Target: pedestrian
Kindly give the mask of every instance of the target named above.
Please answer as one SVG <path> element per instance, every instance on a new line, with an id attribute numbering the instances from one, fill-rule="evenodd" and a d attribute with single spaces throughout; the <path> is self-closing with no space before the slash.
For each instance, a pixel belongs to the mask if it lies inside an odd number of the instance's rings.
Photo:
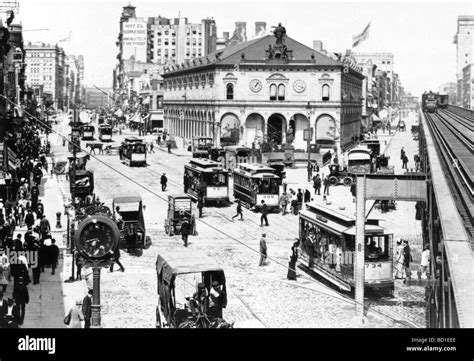
<path id="1" fill-rule="evenodd" d="M 114 262 L 111 264 L 109 272 L 113 272 L 114 265 L 117 264 L 120 268 L 121 272 L 124 272 L 125 269 L 124 268 L 120 261 L 120 250 L 118 246 L 114 251 L 113 253 L 113 257 L 112 257 Z"/>
<path id="2" fill-rule="evenodd" d="M 171 154 L 171 142 L 169 141 L 168 140 L 167 145 L 168 153 Z"/>
<path id="3" fill-rule="evenodd" d="M 288 202 L 287 197 L 286 191 L 285 193 L 284 191 L 280 197 L 279 202 L 281 209 L 283 217 L 287 212 L 286 213 L 286 210 Z"/>
<path id="4" fill-rule="evenodd" d="M 50 231 L 51 227 L 49 222 L 45 215 L 42 215 L 42 217 L 40 223 L 40 230 L 42 239 L 46 238 L 46 236 Z"/>
<path id="5" fill-rule="evenodd" d="M 33 226 L 35 222 L 35 218 L 33 214 L 31 209 L 28 209 L 28 211 L 25 217 L 24 221 L 28 229 L 31 229 Z"/>
<path id="6" fill-rule="evenodd" d="M 57 245 L 56 244 L 56 240 L 52 238 L 51 243 L 52 243 L 50 247 L 50 259 L 52 270 L 52 275 L 56 274 L 55 273 L 55 270 L 58 264 L 59 258 L 59 249 Z"/>
<path id="7" fill-rule="evenodd" d="M 75 255 L 76 273 L 76 280 L 82 280 L 82 264 L 81 260 L 79 256 L 79 254 L 76 250 Z"/>
<path id="8" fill-rule="evenodd" d="M 265 225 L 268 226 L 269 226 L 267 217 L 268 213 L 268 207 L 264 200 L 262 200 L 261 203 L 261 227 L 263 227 L 263 221 L 265 221 Z"/>
<path id="9" fill-rule="evenodd" d="M 84 316 L 82 310 L 82 300 L 77 300 L 75 304 L 70 310 L 68 314 L 65 318 L 65 323 L 70 326 L 68 327 L 71 328 L 82 328 L 82 324 L 81 321 L 84 321 Z M 69 319 L 69 322 L 66 322 L 67 319 Z"/>
<path id="10" fill-rule="evenodd" d="M 420 158 L 418 154 L 415 154 L 414 158 L 415 166 L 416 171 L 418 172 L 420 168 Z"/>
<path id="11" fill-rule="evenodd" d="M 232 220 L 240 215 L 240 220 L 243 221 L 243 217 L 241 201 L 239 198 L 237 201 L 237 210 L 236 208 L 237 214 L 231 218 L 233 219 Z"/>
<path id="12" fill-rule="evenodd" d="M 259 266 L 264 266 L 265 261 L 267 257 L 267 248 L 266 239 L 266 235 L 264 232 L 260 241 L 260 257 Z"/>
<path id="13" fill-rule="evenodd" d="M 167 182 L 168 180 L 166 176 L 166 173 L 163 173 L 161 177 L 160 183 L 162 188 L 163 193 L 165 191 L 166 191 L 167 186 Z"/>
<path id="14" fill-rule="evenodd" d="M 402 160 L 403 166 L 402 164 L 402 169 L 404 169 L 408 170 L 407 167 L 408 161 L 408 157 L 405 155 L 404 155 Z"/>
<path id="15" fill-rule="evenodd" d="M 5 293 L 11 279 L 10 270 L 10 266 L 8 258 L 4 253 L 0 258 L 0 285 L 2 288 L 2 292 Z"/>
<path id="16" fill-rule="evenodd" d="M 25 316 L 25 312 L 26 304 L 28 304 L 30 299 L 27 287 L 26 280 L 22 277 L 20 276 L 17 281 L 14 287 L 13 291 L 13 295 L 12 295 L 15 300 L 15 303 L 19 306 L 20 312 L 20 320 L 19 325 L 23 324 Z"/>
<path id="17" fill-rule="evenodd" d="M 304 203 L 310 202 L 311 198 L 311 194 L 309 190 L 307 189 L 305 189 L 304 196 Z"/>
<path id="18" fill-rule="evenodd" d="M 402 147 L 400 153 L 400 158 L 402 161 L 405 155 L 405 152 L 404 147 Z"/>
<path id="19" fill-rule="evenodd" d="M 316 173 L 319 173 L 320 169 L 318 164 L 317 161 L 314 161 L 313 168 Z"/>
<path id="20" fill-rule="evenodd" d="M 404 240 L 403 243 L 404 243 L 403 254 L 404 259 L 403 262 L 403 266 L 405 273 L 406 277 L 404 281 L 405 284 L 409 284 L 409 283 L 411 279 L 411 274 L 410 263 L 413 259 L 412 258 L 410 246 L 408 244 L 408 240 Z"/>
<path id="21" fill-rule="evenodd" d="M 324 187 L 324 190 L 323 195 L 329 195 L 329 191 L 330 185 L 329 177 L 327 175 L 324 179 L 323 183 Z"/>
<path id="22" fill-rule="evenodd" d="M 150 153 L 155 153 L 154 148 L 154 144 L 152 143 L 150 143 Z"/>
<path id="23" fill-rule="evenodd" d="M 356 200 L 356 182 L 352 182 L 350 189 L 351 195 L 352 193 L 353 202 L 357 201 Z"/>
<path id="24" fill-rule="evenodd" d="M 298 211 L 302 209 L 303 200 L 304 196 L 303 193 L 301 189 L 298 189 L 297 198 L 297 207 Z"/>
<path id="25" fill-rule="evenodd" d="M 199 218 L 202 218 L 202 210 L 204 206 L 203 196 L 199 196 L 197 203 L 197 207 L 199 212 Z"/>
<path id="26" fill-rule="evenodd" d="M 93 290 L 89 289 L 88 293 L 84 298 L 82 302 L 82 306 L 81 308 L 84 318 L 84 328 L 90 328 L 91 324 L 91 310 L 92 300 Z"/>
<path id="27" fill-rule="evenodd" d="M 322 182 L 319 174 L 317 174 L 317 175 L 313 177 L 313 187 L 315 191 L 315 195 L 320 195 L 321 184 Z"/>
<path id="28" fill-rule="evenodd" d="M 298 213 L 298 202 L 296 192 L 295 194 L 294 190 L 290 189 L 291 197 L 290 210 L 293 215 L 297 215 Z"/>
<path id="29" fill-rule="evenodd" d="M 296 264 L 298 257 L 298 248 L 299 242 L 297 241 L 298 242 L 294 242 L 288 255 L 288 259 L 289 263 L 287 277 L 288 280 L 296 280 Z"/>
<path id="30" fill-rule="evenodd" d="M 429 277 L 430 254 L 430 249 L 428 245 L 426 245 L 421 255 L 420 269 L 419 276 L 420 279 L 423 278 L 425 279 Z"/>
<path id="31" fill-rule="evenodd" d="M 185 219 L 182 224 L 181 228 L 181 232 L 183 243 L 184 241 L 184 246 L 187 247 L 188 245 L 188 236 L 190 232 L 190 225 L 187 219 Z"/>
<path id="32" fill-rule="evenodd" d="M 312 179 L 313 167 L 312 163 L 310 162 L 308 162 L 307 169 L 308 177 L 308 181 Z"/>

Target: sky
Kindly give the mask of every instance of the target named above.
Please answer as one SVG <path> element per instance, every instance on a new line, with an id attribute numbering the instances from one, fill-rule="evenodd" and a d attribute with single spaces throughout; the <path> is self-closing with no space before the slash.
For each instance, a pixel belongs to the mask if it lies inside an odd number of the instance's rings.
<path id="1" fill-rule="evenodd" d="M 438 90 L 439 85 L 456 79 L 456 49 L 453 38 L 457 30 L 457 17 L 461 15 L 474 15 L 474 1 L 464 2 L 412 2 L 408 1 L 388 2 L 384 1 L 374 2 L 338 2 L 304 1 L 300 2 L 260 0 L 251 0 L 208 2 L 169 2 L 157 0 L 130 1 L 136 8 L 137 17 L 155 17 L 159 15 L 170 18 L 177 17 L 179 13 L 193 23 L 199 23 L 203 18 L 212 17 L 216 21 L 218 37 L 226 30 L 232 35 L 236 21 L 247 21 L 247 36 L 254 35 L 254 22 L 267 21 L 267 31 L 280 22 L 286 27 L 287 35 L 312 48 L 312 40 L 322 40 L 324 49 L 333 52 L 343 52 L 352 47 L 352 37 L 361 32 L 371 21 L 370 38 L 352 50 L 362 52 L 389 52 L 394 54 L 394 71 L 398 73 L 404 88 L 416 96 L 429 89 Z M 103 87 L 112 87 L 112 72 L 117 62 L 116 57 L 118 50 L 115 44 L 119 30 L 119 20 L 123 6 L 129 5 L 129 0 L 120 1 L 108 0 L 52 0 L 48 1 L 20 0 L 19 12 L 16 16 L 15 23 L 22 22 L 25 41 L 40 41 L 53 44 L 57 43 L 65 49 L 67 54 L 85 55 L 85 84 Z M 68 36 L 69 32 L 73 34 L 69 42 L 58 42 Z M 5 20 L 5 13 L 0 16 Z"/>

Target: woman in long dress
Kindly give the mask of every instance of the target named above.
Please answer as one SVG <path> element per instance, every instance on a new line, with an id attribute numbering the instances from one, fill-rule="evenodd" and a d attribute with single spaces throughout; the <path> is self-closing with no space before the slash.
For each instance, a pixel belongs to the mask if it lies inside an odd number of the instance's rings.
<path id="1" fill-rule="evenodd" d="M 395 278 L 398 279 L 404 279 L 405 277 L 404 262 L 404 246 L 401 241 L 400 239 L 399 241 L 397 241 L 396 253 L 395 274 Z"/>
<path id="2" fill-rule="evenodd" d="M 69 312 L 71 315 L 70 323 L 69 324 L 69 328 L 82 328 L 82 324 L 81 321 L 84 321 L 84 316 L 82 312 L 82 300 L 77 300 L 75 306 L 73 306 Z"/>
<path id="3" fill-rule="evenodd" d="M 11 278 L 10 273 L 10 266 L 8 261 L 8 257 L 6 255 L 2 255 L 0 258 L 0 286 L 2 286 L 2 292 L 5 293 L 8 286 Z"/>
<path id="4" fill-rule="evenodd" d="M 295 242 L 291 248 L 291 249 L 288 255 L 289 263 L 287 278 L 290 280 L 296 280 L 296 264 L 298 257 L 298 242 Z"/>

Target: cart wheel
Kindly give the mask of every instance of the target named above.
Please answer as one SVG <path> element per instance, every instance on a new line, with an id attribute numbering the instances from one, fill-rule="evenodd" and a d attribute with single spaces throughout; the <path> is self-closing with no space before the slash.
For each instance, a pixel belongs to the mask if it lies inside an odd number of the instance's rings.
<path id="1" fill-rule="evenodd" d="M 343 184 L 346 186 L 351 186 L 353 181 L 352 177 L 348 177 L 350 176 L 346 177 L 345 177 L 343 181 Z"/>
<path id="2" fill-rule="evenodd" d="M 339 181 L 337 177 L 333 176 L 329 177 L 329 183 L 334 186 L 338 184 Z"/>

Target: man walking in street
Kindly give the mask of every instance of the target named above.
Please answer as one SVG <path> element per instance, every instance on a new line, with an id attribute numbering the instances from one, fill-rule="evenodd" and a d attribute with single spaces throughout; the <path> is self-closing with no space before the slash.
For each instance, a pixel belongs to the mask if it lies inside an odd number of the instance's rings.
<path id="1" fill-rule="evenodd" d="M 313 177 L 313 187 L 315 190 L 315 195 L 320 195 L 321 181 L 321 179 L 318 173 L 317 175 Z"/>
<path id="2" fill-rule="evenodd" d="M 35 222 L 35 218 L 33 214 L 31 209 L 28 209 L 28 212 L 26 216 L 24 221 L 28 229 L 31 229 L 33 226 Z"/>
<path id="3" fill-rule="evenodd" d="M 203 197 L 201 196 L 200 195 L 197 202 L 197 206 L 199 213 L 199 218 L 202 218 L 202 211 L 204 204 Z"/>
<path id="4" fill-rule="evenodd" d="M 168 153 L 171 154 L 171 142 L 169 141 L 168 140 L 167 145 Z"/>
<path id="5" fill-rule="evenodd" d="M 92 298 L 93 290 L 89 290 L 87 295 L 84 298 L 82 304 L 82 312 L 84 316 L 84 328 L 90 328 L 91 324 L 91 312 Z"/>
<path id="6" fill-rule="evenodd" d="M 404 169 L 408 170 L 407 167 L 408 161 L 408 157 L 405 155 L 407 154 L 405 154 L 402 159 L 402 169 Z"/>
<path id="7" fill-rule="evenodd" d="M 43 215 L 40 222 L 40 230 L 42 239 L 45 239 L 47 234 L 50 232 L 50 228 L 51 230 L 50 224 L 45 215 Z"/>
<path id="8" fill-rule="evenodd" d="M 327 175 L 324 179 L 323 183 L 324 185 L 324 190 L 323 195 L 329 195 L 329 191 L 330 185 L 329 178 Z"/>
<path id="9" fill-rule="evenodd" d="M 56 242 L 57 241 L 53 238 L 51 241 L 50 251 L 51 253 L 51 259 L 52 275 L 56 274 L 55 273 L 55 270 L 58 264 L 59 258 L 59 249 L 57 245 L 55 244 Z"/>
<path id="10" fill-rule="evenodd" d="M 240 215 L 240 220 L 243 221 L 243 216 L 241 202 L 240 198 L 237 202 L 237 213 L 236 215 L 232 217 L 232 220 Z"/>
<path id="11" fill-rule="evenodd" d="M 261 209 L 261 227 L 263 227 L 263 221 L 265 221 L 265 225 L 268 226 L 269 226 L 267 217 L 268 211 L 268 207 L 264 200 L 262 200 L 261 203 L 262 204 Z"/>
<path id="12" fill-rule="evenodd" d="M 186 218 L 182 224 L 181 229 L 181 231 L 182 239 L 184 243 L 184 246 L 187 247 L 188 245 L 188 237 L 190 230 L 190 225 L 187 219 Z"/>
<path id="13" fill-rule="evenodd" d="M 288 202 L 287 201 L 287 197 L 286 192 L 283 192 L 281 196 L 280 197 L 279 202 L 282 212 L 283 217 L 286 213 L 286 210 Z"/>
<path id="14" fill-rule="evenodd" d="M 404 240 L 403 243 L 404 243 L 403 254 L 404 256 L 403 265 L 405 272 L 406 277 L 403 283 L 408 284 L 410 283 L 411 279 L 411 274 L 410 263 L 412 260 L 411 250 L 407 240 Z"/>
<path id="15" fill-rule="evenodd" d="M 260 257 L 259 266 L 264 266 L 265 261 L 267 257 L 267 248 L 266 239 L 266 235 L 264 232 L 260 241 Z"/>
<path id="16" fill-rule="evenodd" d="M 167 180 L 168 182 L 166 175 L 166 173 L 162 173 L 164 174 L 161 177 L 161 181 L 160 181 L 162 188 L 163 193 L 165 190 L 166 192 L 167 184 Z"/>

